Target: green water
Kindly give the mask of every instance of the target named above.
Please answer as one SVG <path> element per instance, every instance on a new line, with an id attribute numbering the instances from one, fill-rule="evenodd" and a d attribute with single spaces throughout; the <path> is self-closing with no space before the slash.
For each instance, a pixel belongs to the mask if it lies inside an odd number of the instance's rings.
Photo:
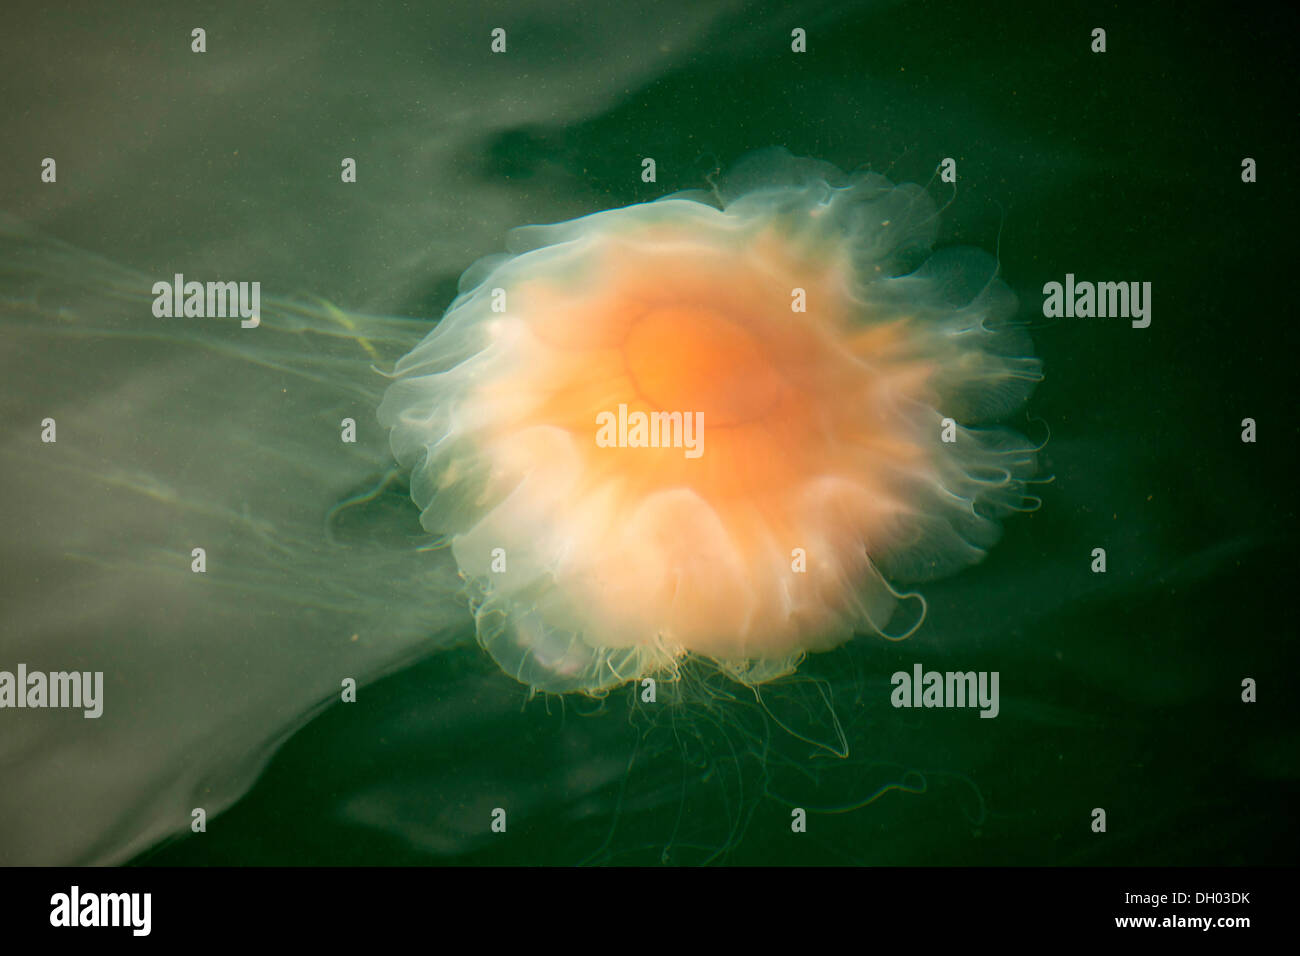
<path id="1" fill-rule="evenodd" d="M 1 152 L 14 167 L 53 147 L 98 170 L 69 186 L 62 206 L 11 183 L 0 205 L 77 244 L 166 275 L 179 250 L 234 271 L 254 261 L 281 293 L 312 292 L 348 307 L 435 318 L 452 298 L 458 273 L 517 223 L 556 221 L 693 187 L 749 150 L 770 145 L 924 184 L 945 156 L 957 160 L 958 186 L 930 185 L 946 208 L 940 243 L 996 248 L 1048 376 L 1013 425 L 1047 441 L 1040 511 L 1015 517 L 985 563 L 926 589 L 931 616 L 920 633 L 898 646 L 865 638 L 807 662 L 796 679 L 756 695 L 702 671 L 657 707 L 618 690 L 605 701 L 531 699 L 468 639 L 361 688 L 357 703 L 333 703 L 286 740 L 247 795 L 192 833 L 135 858 L 145 864 L 525 863 L 1236 864 L 1292 862 L 1297 769 L 1292 592 L 1294 548 L 1294 210 L 1293 14 L 1196 5 L 768 4 L 371 6 L 350 14 L 297 3 L 169 9 L 140 33 L 144 4 L 74 18 L 38 11 L 17 17 L 47 59 L 73 58 L 73 43 L 50 39 L 57 24 L 120 63 L 123 119 L 101 126 L 69 91 L 65 116 L 40 146 L 30 115 Z M 913 665 L 1001 673 L 1001 714 L 990 721 L 969 710 L 894 710 L 888 677 Z M 1121 319 L 1042 319 L 1042 285 L 1069 272 L 1082 279 L 1152 282 L 1152 325 L 1137 330 Z M 199 75 L 186 52 L 152 53 L 151 37 L 206 21 L 225 72 Z M 364 192 L 328 203 L 340 156 L 357 152 Z M 508 28 L 511 52 L 497 59 L 477 54 L 495 25 Z M 640 182 L 641 157 L 657 159 L 658 183 Z M 808 53 L 789 52 L 792 28 L 808 31 Z M 1107 29 L 1108 52 L 1090 53 L 1090 30 Z M 790 832 L 794 807 L 809 810 L 808 833 Z M 1245 156 L 1259 161 L 1259 183 L 1240 181 Z M 1245 677 L 1259 681 L 1259 703 L 1240 702 Z M 1245 417 L 1258 421 L 1258 443 L 1239 440 Z M 488 829 L 496 807 L 509 814 L 505 835 Z M 1107 573 L 1089 570 L 1095 547 L 1107 549 Z M 1107 833 L 1090 829 L 1096 807 L 1107 810 Z"/>

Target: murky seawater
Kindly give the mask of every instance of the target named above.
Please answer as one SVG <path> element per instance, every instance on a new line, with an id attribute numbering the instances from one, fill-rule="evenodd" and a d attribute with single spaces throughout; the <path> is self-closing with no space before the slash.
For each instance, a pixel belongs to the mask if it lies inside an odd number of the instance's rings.
<path id="1" fill-rule="evenodd" d="M 1294 572 L 1292 236 L 1291 113 L 1275 100 L 1294 19 L 1270 14 L 1246 26 L 1185 5 L 1136 12 L 1052 7 L 1021 16 L 964 5 L 686 3 L 667 5 L 393 5 L 348 12 L 297 2 L 196 8 L 129 3 L 74 14 L 35 6 L 14 13 L 0 43 L 7 71 L 0 208 L 69 248 L 5 235 L 35 255 L 46 277 L 33 285 L 7 244 L 4 322 L 58 302 L 60 335 L 5 337 L 0 664 L 104 670 L 105 716 L 0 711 L 0 861 L 200 863 L 1259 863 L 1291 861 L 1295 845 L 1275 835 L 1297 794 L 1289 591 Z M 940 243 L 996 249 L 1048 376 L 1012 427 L 1047 441 L 1041 510 L 1012 518 L 986 562 L 926 588 L 930 619 L 900 645 L 862 637 L 757 694 L 698 667 L 649 706 L 627 687 L 603 699 L 530 697 L 475 646 L 470 615 L 424 614 L 423 599 L 446 593 L 449 570 L 431 550 L 415 566 L 394 556 L 426 543 L 401 480 L 373 467 L 387 440 L 366 412 L 375 382 L 323 409 L 295 370 L 312 359 L 316 385 L 333 386 L 349 345 L 284 346 L 278 370 L 183 335 L 147 341 L 77 332 L 131 306 L 103 298 L 121 275 L 255 278 L 286 308 L 389 315 L 389 362 L 447 308 L 461 272 L 518 224 L 552 222 L 706 185 L 717 168 L 766 145 L 925 184 L 945 210 Z M 891 707 L 891 673 L 923 668 L 1000 672 L 1000 715 Z M 1042 317 L 1042 286 L 1065 278 L 1152 282 L 1151 322 Z M 204 590 L 166 565 L 196 542 L 238 549 L 240 569 Z M 307 561 L 284 538 L 344 500 L 329 520 L 354 566 Z M 304 420 L 331 429 L 345 413 L 361 422 L 361 449 L 336 465 L 304 430 Z M 58 418 L 60 460 L 41 459 L 33 435 L 45 415 Z M 361 682 L 356 703 L 337 703 L 340 674 Z M 957 189 L 933 178 L 943 157 L 957 160 Z M 509 53 L 490 55 L 490 29 L 507 28 Z M 1108 29 L 1108 53 L 1088 52 L 1092 27 Z M 58 184 L 39 182 L 44 157 L 58 158 Z M 357 183 L 340 184 L 341 158 L 357 158 Z M 189 52 L 193 27 L 207 28 L 208 53 Z M 809 53 L 789 53 L 793 28 L 807 30 Z M 1259 703 L 1240 703 L 1245 677 L 1259 680 Z M 192 808 L 207 808 L 207 833 L 190 834 Z M 791 809 L 809 811 L 808 833 L 791 833 Z M 1245 156 L 1259 161 L 1259 182 L 1241 183 Z M 656 157 L 658 182 L 641 182 L 642 157 Z M 508 833 L 490 832 L 494 808 L 508 809 Z M 1107 809 L 1108 833 L 1090 831 L 1093 808 Z M 1241 442 L 1242 419 L 1258 421 L 1259 441 Z M 1106 574 L 1089 570 L 1097 547 L 1107 550 Z"/>

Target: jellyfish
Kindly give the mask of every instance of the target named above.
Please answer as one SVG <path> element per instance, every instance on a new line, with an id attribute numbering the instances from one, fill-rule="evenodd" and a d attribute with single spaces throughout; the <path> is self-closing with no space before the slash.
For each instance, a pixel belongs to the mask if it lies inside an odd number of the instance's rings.
<path id="1" fill-rule="evenodd" d="M 529 693 L 599 696 L 634 679 L 672 680 L 692 661 L 752 689 L 791 674 L 805 657 L 863 635 L 897 639 L 921 626 L 925 601 L 911 587 L 981 560 L 1008 514 L 1030 506 L 1036 447 L 998 422 L 1024 402 L 1041 372 L 994 257 L 968 248 L 931 253 L 940 213 L 924 188 L 771 150 L 751 157 L 710 188 L 511 233 L 507 253 L 472 264 L 439 323 L 345 312 L 326 302 L 264 296 L 259 327 L 151 313 L 153 279 L 9 222 L 0 223 L 0 309 L 9 414 L 1 446 L 5 545 L 3 665 L 105 674 L 103 716 L 9 710 L 0 751 L 8 782 L 0 797 L 0 853 L 4 862 L 119 862 L 227 807 L 249 787 L 280 742 L 349 686 L 365 685 L 432 651 L 474 640 Z"/>
<path id="2" fill-rule="evenodd" d="M 539 691 L 599 694 L 633 679 L 674 676 L 687 657 L 705 657 L 740 682 L 759 685 L 792 672 L 806 652 L 830 649 L 862 633 L 898 638 L 921 624 L 925 602 L 895 586 L 932 579 L 978 561 L 998 536 L 1000 517 L 1030 506 L 1025 484 L 1035 472 L 1035 448 L 1011 430 L 986 426 L 1019 406 L 1042 375 L 994 257 L 968 248 L 927 255 L 937 232 L 938 210 L 923 188 L 867 172 L 849 174 L 776 148 L 750 157 L 710 193 L 685 194 L 512 233 L 509 256 L 487 258 L 464 273 L 460 294 L 434 331 L 399 362 L 379 410 L 427 530 L 444 537 L 469 588 L 479 641 L 507 673 Z"/>

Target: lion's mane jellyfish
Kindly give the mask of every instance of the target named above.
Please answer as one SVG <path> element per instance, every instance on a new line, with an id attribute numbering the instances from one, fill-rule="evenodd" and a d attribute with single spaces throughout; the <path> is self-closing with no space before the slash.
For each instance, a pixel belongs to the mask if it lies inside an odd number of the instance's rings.
<path id="1" fill-rule="evenodd" d="M 999 533 L 998 518 L 1026 506 L 1025 483 L 1035 471 L 1035 448 L 1011 430 L 986 426 L 1020 405 L 1041 375 L 1024 330 L 1009 321 L 1016 305 L 991 256 L 968 248 L 931 254 L 939 213 L 923 188 L 774 151 L 754 155 L 710 193 L 679 194 L 566 222 L 514 230 L 507 255 L 481 261 L 463 275 L 460 294 L 436 328 L 400 362 L 379 409 L 427 530 L 444 535 L 471 593 L 479 640 L 505 671 L 539 690 L 596 694 L 639 676 L 674 676 L 687 655 L 707 656 L 738 680 L 754 685 L 792 672 L 806 652 L 833 648 L 860 631 L 893 637 L 920 624 L 924 602 L 903 613 L 896 585 L 938 577 L 980 560 Z"/>

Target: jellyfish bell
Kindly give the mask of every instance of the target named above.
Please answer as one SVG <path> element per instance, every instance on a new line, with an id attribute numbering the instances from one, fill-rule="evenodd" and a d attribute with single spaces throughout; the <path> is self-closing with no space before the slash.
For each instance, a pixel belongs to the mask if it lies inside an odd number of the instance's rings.
<path id="1" fill-rule="evenodd" d="M 538 690 L 598 695 L 636 677 L 675 676 L 688 655 L 708 659 L 739 680 L 757 685 L 790 673 L 807 652 L 834 648 L 861 632 L 897 637 L 898 583 L 929 580 L 978 561 L 999 535 L 999 518 L 1024 507 L 1036 451 L 1023 437 L 989 424 L 1020 405 L 1041 375 L 993 257 L 971 249 L 927 255 L 937 233 L 938 210 L 922 188 L 869 173 L 845 173 L 776 149 L 744 161 L 712 194 L 685 194 L 512 233 L 509 256 L 489 259 L 466 272 L 460 294 L 436 328 L 400 361 L 378 411 L 427 530 L 445 535 L 470 592 L 479 641 L 507 673 Z"/>

